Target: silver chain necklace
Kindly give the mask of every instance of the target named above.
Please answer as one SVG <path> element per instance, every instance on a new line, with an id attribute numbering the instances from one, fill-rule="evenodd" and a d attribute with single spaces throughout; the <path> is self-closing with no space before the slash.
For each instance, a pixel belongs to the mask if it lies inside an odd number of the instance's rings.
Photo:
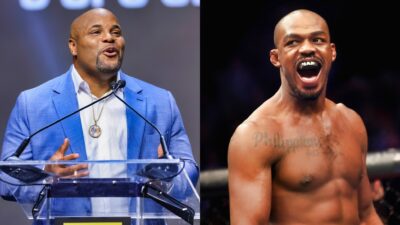
<path id="1" fill-rule="evenodd" d="M 102 114 L 104 107 L 106 103 L 104 100 L 102 107 L 101 107 L 99 115 L 97 119 L 96 119 L 94 110 L 94 106 L 92 104 L 92 112 L 93 116 L 94 124 L 90 126 L 88 131 L 90 136 L 93 138 L 97 138 L 101 136 L 102 131 L 100 127 L 97 123 L 99 120 Z M 94 101 L 94 100 L 92 95 L 91 94 L 92 102 Z"/>

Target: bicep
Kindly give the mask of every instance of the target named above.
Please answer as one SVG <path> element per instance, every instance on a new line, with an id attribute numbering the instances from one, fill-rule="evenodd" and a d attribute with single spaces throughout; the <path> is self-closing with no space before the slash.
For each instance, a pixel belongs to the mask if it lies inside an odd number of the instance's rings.
<path id="1" fill-rule="evenodd" d="M 240 173 L 239 168 L 230 167 L 229 174 L 230 211 L 231 224 L 266 224 L 269 218 L 271 193 L 271 173 L 270 169 L 266 169 L 265 171 L 253 178 L 249 178 Z"/>
<path id="2" fill-rule="evenodd" d="M 360 185 L 358 189 L 358 194 L 359 212 L 359 216 L 361 220 L 366 217 L 370 214 L 373 207 L 371 189 L 370 183 L 367 174 L 365 167 L 363 170 L 363 174 L 362 179 Z"/>
<path id="3" fill-rule="evenodd" d="M 360 223 L 365 225 L 370 224 L 379 225 L 383 225 L 382 221 L 381 220 L 375 210 L 373 203 L 371 188 L 370 183 L 367 176 L 365 175 L 362 180 L 360 185 L 358 194 L 359 200 L 359 213 Z"/>
<path id="4" fill-rule="evenodd" d="M 238 138 L 235 140 L 231 140 L 228 153 L 229 186 L 230 202 L 230 210 L 231 224 L 235 225 L 248 224 L 267 224 L 269 217 L 271 201 L 271 167 L 265 161 L 263 154 L 260 154 L 259 149 L 253 148 L 246 138 Z"/>
<path id="5" fill-rule="evenodd" d="M 360 132 L 361 140 L 361 153 L 363 162 L 362 165 L 362 175 L 360 183 L 358 190 L 358 203 L 359 217 L 361 221 L 363 221 L 367 218 L 374 213 L 374 209 L 372 199 L 372 192 L 370 182 L 368 177 L 366 165 L 367 148 L 367 135 L 364 127 L 362 123 L 362 132 Z"/>

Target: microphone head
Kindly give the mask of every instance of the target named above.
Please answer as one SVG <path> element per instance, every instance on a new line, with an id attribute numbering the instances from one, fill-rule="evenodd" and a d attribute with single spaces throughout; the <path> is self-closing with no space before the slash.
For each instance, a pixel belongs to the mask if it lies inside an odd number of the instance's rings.
<path id="1" fill-rule="evenodd" d="M 110 86 L 111 88 L 114 92 L 121 88 L 124 88 L 126 84 L 126 81 L 124 80 L 118 80 L 116 83 L 115 81 L 111 82 Z"/>
<path id="2" fill-rule="evenodd" d="M 120 80 L 116 83 L 119 83 L 119 88 L 124 88 L 126 85 L 126 81 L 124 80 Z"/>

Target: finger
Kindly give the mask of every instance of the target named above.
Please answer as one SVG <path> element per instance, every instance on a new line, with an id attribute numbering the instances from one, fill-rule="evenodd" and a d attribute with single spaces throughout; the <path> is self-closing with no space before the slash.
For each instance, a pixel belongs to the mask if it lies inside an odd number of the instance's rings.
<path id="1" fill-rule="evenodd" d="M 73 169 L 73 172 L 77 171 L 86 170 L 88 169 L 88 164 L 79 164 L 75 165 L 69 167 L 72 171 Z"/>
<path id="2" fill-rule="evenodd" d="M 61 173 L 67 173 L 62 171 L 66 169 L 70 166 L 69 165 L 63 164 L 48 164 L 46 165 L 44 170 L 48 172 L 49 172 L 59 175 Z M 59 160 L 61 159 L 56 159 L 56 158 L 54 155 L 51 160 Z"/>
<path id="3" fill-rule="evenodd" d="M 65 176 L 73 174 L 70 172 L 72 171 L 67 168 L 55 167 L 51 169 L 54 171 L 52 172 L 59 176 Z"/>
<path id="4" fill-rule="evenodd" d="M 79 158 L 79 154 L 77 153 L 72 153 L 74 154 L 70 154 L 63 157 L 62 160 L 74 160 L 78 158 Z"/>
<path id="5" fill-rule="evenodd" d="M 66 176 L 61 177 L 66 179 L 70 178 L 77 178 L 89 176 L 89 171 L 85 171 L 79 172 L 75 171 L 77 172 L 72 175 Z"/>
<path id="6" fill-rule="evenodd" d="M 47 167 L 46 165 L 45 169 L 46 171 L 51 172 L 60 176 L 66 176 L 74 174 L 76 171 L 87 170 L 88 168 L 88 164 L 67 165 L 64 164 L 56 164 L 58 165 L 54 165 Z"/>
<path id="7" fill-rule="evenodd" d="M 76 178 L 76 174 L 80 173 L 89 172 L 87 171 L 88 165 L 86 164 L 77 164 L 79 165 L 75 165 L 64 168 L 59 168 L 58 173 L 58 175 L 65 176 L 75 176 Z"/>
<path id="8" fill-rule="evenodd" d="M 58 175 L 63 177 L 66 176 L 70 176 L 75 174 L 77 170 L 75 170 L 70 166 L 71 167 L 62 168 L 57 168 L 56 173 Z"/>
<path id="9" fill-rule="evenodd" d="M 88 164 L 78 164 L 76 165 L 70 166 L 69 168 L 73 171 L 87 170 L 88 168 Z"/>
<path id="10" fill-rule="evenodd" d="M 158 158 L 162 158 L 164 155 L 163 150 L 161 145 L 160 143 L 157 149 L 158 157 Z"/>
<path id="11" fill-rule="evenodd" d="M 67 150 L 69 146 L 69 139 L 67 138 L 65 138 L 63 143 L 57 151 L 58 152 L 64 156 L 66 151 L 67 151 Z"/>

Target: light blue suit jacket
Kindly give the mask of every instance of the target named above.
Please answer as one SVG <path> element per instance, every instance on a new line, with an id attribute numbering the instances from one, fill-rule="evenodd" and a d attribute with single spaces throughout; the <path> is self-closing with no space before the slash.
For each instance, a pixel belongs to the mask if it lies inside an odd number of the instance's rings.
<path id="1" fill-rule="evenodd" d="M 71 69 L 66 73 L 32 89 L 22 92 L 19 96 L 10 116 L 5 134 L 1 159 L 5 159 L 13 154 L 24 138 L 41 128 L 78 109 L 78 104 L 71 75 Z M 168 91 L 127 75 L 121 72 L 121 79 L 127 81 L 124 90 L 124 100 L 158 127 L 165 137 L 171 155 L 175 158 L 186 159 L 185 168 L 194 185 L 197 183 L 199 169 L 193 158 L 191 147 L 183 123 L 180 113 L 172 94 Z M 79 160 L 86 160 L 87 158 L 79 113 L 70 117 L 34 136 L 20 158 L 27 160 L 48 160 L 60 146 L 65 138 L 70 139 L 70 146 L 66 154 L 79 153 Z M 138 159 L 157 158 L 157 148 L 159 144 L 159 135 L 154 129 L 127 107 L 126 111 L 127 123 L 127 159 Z M 6 196 L 11 194 L 4 185 L 0 185 L 0 195 Z"/>

